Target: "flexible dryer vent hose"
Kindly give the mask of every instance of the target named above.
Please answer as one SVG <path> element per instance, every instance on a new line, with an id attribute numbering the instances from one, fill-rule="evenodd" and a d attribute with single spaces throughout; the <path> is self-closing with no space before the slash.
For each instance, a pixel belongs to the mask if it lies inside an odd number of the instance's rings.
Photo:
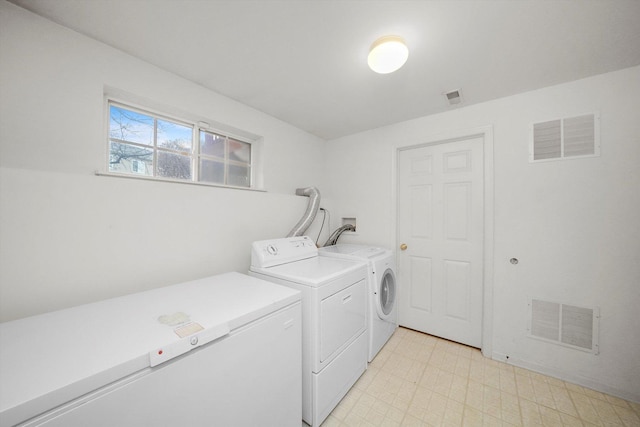
<path id="1" fill-rule="evenodd" d="M 303 235 L 304 233 L 312 223 L 320 206 L 320 191 L 315 187 L 308 187 L 306 188 L 300 188 L 296 189 L 296 195 L 310 197 L 309 202 L 306 210 L 303 216 L 286 237 L 295 237 Z"/>

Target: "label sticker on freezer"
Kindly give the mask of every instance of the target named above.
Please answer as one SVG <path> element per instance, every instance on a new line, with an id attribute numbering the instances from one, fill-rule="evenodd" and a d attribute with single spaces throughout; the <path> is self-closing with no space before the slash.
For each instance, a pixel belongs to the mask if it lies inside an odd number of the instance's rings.
<path id="1" fill-rule="evenodd" d="M 165 325 L 172 326 L 176 326 L 190 321 L 190 316 L 182 312 L 176 312 L 176 313 L 165 315 L 158 317 L 158 322 Z"/>
<path id="2" fill-rule="evenodd" d="M 192 322 L 174 329 L 174 332 L 181 338 L 183 338 L 198 332 L 204 329 L 201 325 L 195 322 Z"/>

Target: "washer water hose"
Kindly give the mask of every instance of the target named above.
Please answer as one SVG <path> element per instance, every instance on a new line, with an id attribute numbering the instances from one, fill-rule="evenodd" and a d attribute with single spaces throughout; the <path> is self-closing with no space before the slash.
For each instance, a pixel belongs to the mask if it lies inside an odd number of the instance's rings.
<path id="1" fill-rule="evenodd" d="M 320 206 L 320 191 L 315 187 L 309 187 L 305 188 L 300 188 L 296 189 L 296 195 L 310 197 L 309 202 L 306 210 L 303 216 L 286 237 L 295 237 L 303 235 L 304 233 L 312 223 Z"/>
<path id="2" fill-rule="evenodd" d="M 337 242 L 341 234 L 346 231 L 355 231 L 356 229 L 354 225 L 350 224 L 345 224 L 334 231 L 330 236 L 323 246 L 328 246 L 335 245 Z"/>

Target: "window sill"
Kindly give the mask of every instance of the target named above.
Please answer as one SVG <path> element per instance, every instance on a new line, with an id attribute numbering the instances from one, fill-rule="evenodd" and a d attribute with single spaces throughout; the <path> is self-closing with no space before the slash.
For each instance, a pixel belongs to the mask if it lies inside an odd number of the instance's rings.
<path id="1" fill-rule="evenodd" d="M 199 182 L 182 180 L 147 176 L 139 176 L 107 172 L 95 171 L 95 176 L 100 176 L 120 178 L 140 180 L 146 181 L 163 182 L 192 185 L 208 187 L 212 187 L 228 189 L 262 192 L 268 191 L 265 189 L 234 186 L 203 182 Z"/>

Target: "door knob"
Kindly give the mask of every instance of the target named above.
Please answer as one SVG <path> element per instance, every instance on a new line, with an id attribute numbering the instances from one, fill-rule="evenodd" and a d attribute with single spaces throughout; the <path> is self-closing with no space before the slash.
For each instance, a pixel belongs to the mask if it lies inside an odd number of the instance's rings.
<path id="1" fill-rule="evenodd" d="M 408 246 L 404 243 L 403 242 L 400 246 L 400 248 L 402 251 L 406 250 Z"/>

